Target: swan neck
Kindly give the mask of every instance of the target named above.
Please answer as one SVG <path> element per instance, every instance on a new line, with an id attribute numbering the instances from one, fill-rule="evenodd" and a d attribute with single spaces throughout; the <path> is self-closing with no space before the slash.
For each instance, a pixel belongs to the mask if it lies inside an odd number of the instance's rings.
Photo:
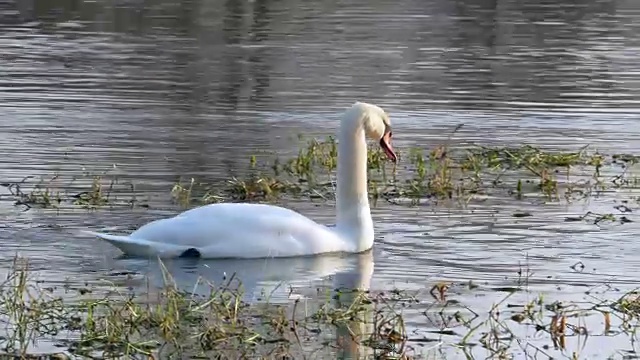
<path id="1" fill-rule="evenodd" d="M 337 196 L 336 200 L 337 204 L 337 228 L 348 234 L 356 244 L 358 251 L 364 251 L 371 247 L 373 240 L 373 226 L 370 212 L 367 187 L 367 145 L 364 130 L 360 121 L 356 123 L 343 120 L 338 138 Z"/>

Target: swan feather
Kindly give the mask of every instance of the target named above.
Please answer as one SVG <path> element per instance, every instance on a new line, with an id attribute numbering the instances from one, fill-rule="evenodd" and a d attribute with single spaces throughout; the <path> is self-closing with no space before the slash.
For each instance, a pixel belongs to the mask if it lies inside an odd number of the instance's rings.
<path id="1" fill-rule="evenodd" d="M 143 256 L 176 257 L 191 249 L 197 250 L 202 258 L 242 258 L 287 257 L 333 252 L 354 252 L 354 246 L 340 238 L 336 231 L 318 223 L 292 210 L 272 205 L 243 203 L 220 203 L 207 205 L 189 210 L 173 217 L 157 220 L 144 225 L 128 236 L 122 236 L 86 231 L 85 232 L 107 241 L 128 255 Z"/>

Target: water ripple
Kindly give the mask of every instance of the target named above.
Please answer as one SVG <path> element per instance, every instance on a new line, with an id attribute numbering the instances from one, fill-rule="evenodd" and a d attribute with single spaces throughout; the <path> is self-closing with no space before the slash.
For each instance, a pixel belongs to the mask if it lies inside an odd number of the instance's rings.
<path id="1" fill-rule="evenodd" d="M 241 2 L 156 0 L 148 4 L 124 1 L 118 5 L 99 0 L 72 7 L 57 0 L 29 9 L 20 2 L 3 1 L 0 40 L 0 125 L 0 180 L 19 180 L 26 176 L 50 176 L 56 172 L 79 175 L 87 168 L 102 170 L 115 169 L 159 206 L 148 210 L 46 213 L 36 211 L 22 212 L 7 202 L 0 202 L 1 262 L 7 267 L 16 251 L 31 257 L 35 266 L 49 282 L 68 277 L 94 282 L 120 268 L 142 271 L 148 264 L 122 261 L 113 247 L 76 235 L 76 229 L 106 227 L 128 229 L 176 211 L 168 207 L 168 191 L 178 177 L 221 178 L 246 165 L 248 157 L 258 152 L 297 153 L 296 134 L 333 135 L 340 111 L 355 100 L 378 102 L 391 112 L 398 149 L 414 146 L 430 147 L 447 139 L 457 123 L 465 125 L 452 139 L 455 146 L 531 144 L 550 149 L 577 149 L 586 144 L 601 151 L 631 152 L 640 150 L 639 26 L 640 11 L 629 1 L 555 2 L 551 5 L 503 0 L 498 8 L 488 2 L 430 1 L 341 1 L 316 6 L 294 0 Z M 531 205 L 493 197 L 467 208 L 421 206 L 410 208 L 383 204 L 373 209 L 377 232 L 374 284 L 382 288 L 400 283 L 421 290 L 435 280 L 480 281 L 496 287 L 512 285 L 525 270 L 533 274 L 528 282 L 534 290 L 582 292 L 585 286 L 605 282 L 632 287 L 638 280 L 635 270 L 640 263 L 636 223 L 603 227 L 564 220 L 591 211 L 612 211 L 611 193 L 602 199 L 585 205 Z M 292 203 L 292 207 L 325 223 L 334 221 L 331 204 Z M 297 264 L 305 275 L 321 266 Z M 514 212 L 529 212 L 531 217 L 514 218 Z M 578 262 L 585 264 L 582 273 L 571 269 Z"/>

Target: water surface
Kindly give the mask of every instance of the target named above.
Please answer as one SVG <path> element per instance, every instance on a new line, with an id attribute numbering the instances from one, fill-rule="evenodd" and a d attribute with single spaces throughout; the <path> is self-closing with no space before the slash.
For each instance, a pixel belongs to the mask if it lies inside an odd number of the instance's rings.
<path id="1" fill-rule="evenodd" d="M 135 184 L 135 191 L 148 202 L 150 208 L 48 211 L 15 207 L 9 199 L 0 204 L 0 266 L 8 267 L 15 253 L 29 257 L 42 280 L 99 283 L 125 270 L 153 276 L 158 264 L 144 260 L 119 259 L 116 248 L 77 234 L 77 229 L 133 229 L 147 221 L 178 212 L 168 192 L 179 177 L 213 181 L 247 166 L 249 156 L 258 153 L 296 154 L 298 149 L 297 134 L 334 135 L 339 113 L 357 99 L 379 104 L 391 113 L 397 148 L 432 147 L 443 141 L 457 124 L 465 124 L 453 139 L 455 145 L 530 144 L 551 149 L 576 149 L 588 144 L 604 152 L 636 152 L 640 151 L 639 86 L 640 6 L 630 0 L 601 0 L 520 2 L 515 0 L 300 1 L 84 1 L 10 2 L 1 3 L 0 66 L 0 178 L 3 182 L 61 173 L 68 179 L 87 170 L 117 172 L 121 179 Z M 405 207 L 381 203 L 372 210 L 377 233 L 371 289 L 405 288 L 426 293 L 436 280 L 477 282 L 497 287 L 513 283 L 524 265 L 532 274 L 528 288 L 552 298 L 582 300 L 588 288 L 605 283 L 622 291 L 637 285 L 640 248 L 636 223 L 601 227 L 563 220 L 590 211 L 611 212 L 617 197 L 607 196 L 586 203 L 535 205 L 504 198 L 464 207 Z M 356 266 L 347 256 L 309 260 L 221 262 L 177 262 L 167 265 L 186 284 L 201 276 L 215 280 L 238 269 L 256 298 L 267 289 L 277 299 L 285 300 L 291 293 L 273 289 L 280 280 L 295 280 L 301 295 L 315 282 L 326 283 L 329 274 Z M 587 358 L 598 358 L 633 349 L 627 337 L 594 337 L 584 346 L 568 341 L 566 355 L 576 351 Z M 287 205 L 321 222 L 333 222 L 332 203 L 295 203 Z M 505 293 L 470 294 L 465 302 L 485 311 Z M 416 337 L 425 336 L 426 318 L 417 310 L 407 314 Z M 451 358 L 463 357 L 461 351 L 445 346 L 437 348 Z M 514 211 L 529 211 L 533 217 L 512 218 Z M 580 273 L 570 267 L 580 261 L 586 266 Z M 293 278 L 283 278 L 284 269 L 293 269 Z M 476 356 L 487 356 L 479 346 L 473 350 Z M 535 344 L 536 334 L 522 334 Z"/>

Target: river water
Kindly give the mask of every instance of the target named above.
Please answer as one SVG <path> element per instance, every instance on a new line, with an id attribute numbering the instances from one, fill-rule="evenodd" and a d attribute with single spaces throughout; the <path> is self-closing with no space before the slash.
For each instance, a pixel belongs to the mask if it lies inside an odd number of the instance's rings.
<path id="1" fill-rule="evenodd" d="M 445 139 L 456 124 L 464 123 L 453 144 L 531 144 L 551 149 L 576 149 L 586 145 L 607 152 L 638 152 L 640 148 L 640 4 L 632 0 L 532 1 L 501 0 L 357 0 L 317 1 L 271 0 L 27 1 L 16 3 L 4 0 L 0 4 L 0 178 L 2 182 L 18 181 L 26 176 L 49 177 L 57 173 L 68 179 L 90 170 L 116 172 L 121 179 L 135 184 L 135 192 L 148 203 L 150 208 L 52 211 L 15 207 L 4 191 L 0 208 L 0 265 L 7 269 L 16 253 L 28 257 L 44 282 L 100 283 L 106 279 L 116 281 L 122 272 L 149 274 L 156 268 L 146 260 L 119 259 L 117 250 L 95 239 L 76 234 L 79 229 L 134 229 L 145 222 L 178 212 L 168 193 L 178 177 L 213 180 L 227 177 L 229 169 L 246 167 L 250 155 L 263 152 L 298 153 L 297 134 L 333 135 L 340 112 L 357 99 L 382 105 L 392 116 L 395 146 L 401 150 L 410 146 L 433 147 Z M 534 205 L 503 198 L 469 207 L 404 207 L 381 203 L 372 210 L 377 233 L 371 289 L 405 288 L 426 294 L 436 280 L 477 282 L 490 288 L 514 284 L 523 265 L 530 270 L 529 289 L 553 299 L 584 300 L 586 290 L 601 283 L 620 290 L 631 290 L 640 279 L 636 270 L 640 264 L 639 226 L 632 223 L 602 227 L 563 220 L 589 211 L 610 212 L 617 198 L 612 196 L 581 203 Z M 296 280 L 301 293 L 314 282 L 326 283 L 328 275 L 358 264 L 353 258 L 327 257 L 316 259 L 169 263 L 179 281 L 192 282 L 200 275 L 214 279 L 237 270 L 251 293 L 281 280 Z M 546 349 L 557 356 L 577 352 L 582 359 L 632 353 L 633 345 L 626 336 L 593 336 L 584 346 L 579 339 L 569 339 L 565 352 Z M 414 336 L 440 337 L 444 344 L 433 351 L 445 358 L 463 358 L 462 351 L 446 344 L 461 340 L 456 336 L 425 334 L 429 327 L 419 310 L 407 314 Z M 289 206 L 321 222 L 333 222 L 332 205 L 296 203 Z M 484 312 L 506 294 L 489 292 L 461 297 L 467 305 Z M 547 343 L 532 331 L 518 333 L 540 348 Z M 528 211 L 532 217 L 513 218 L 513 211 Z M 533 353 L 521 342 L 517 356 Z M 473 356 L 486 357 L 488 352 L 476 346 Z M 580 272 L 571 266 L 581 261 L 586 268 Z"/>

